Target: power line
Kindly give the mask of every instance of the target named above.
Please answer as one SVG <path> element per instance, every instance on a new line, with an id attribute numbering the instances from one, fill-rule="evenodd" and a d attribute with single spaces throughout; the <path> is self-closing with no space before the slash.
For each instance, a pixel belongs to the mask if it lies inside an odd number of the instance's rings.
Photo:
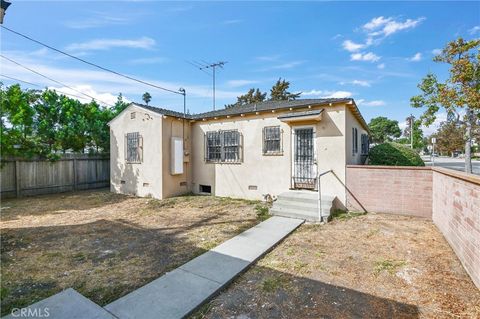
<path id="1" fill-rule="evenodd" d="M 42 87 L 41 85 L 33 83 L 23 80 L 12 77 L 2 74 L 0 74 L 0 76 L 6 78 L 10 79 L 14 81 L 21 82 L 34 86 L 38 87 Z M 80 96 L 69 93 L 57 89 L 53 89 L 61 94 L 81 99 L 85 98 Z"/>
<path id="2" fill-rule="evenodd" d="M 49 80 L 53 82 L 68 88 L 74 91 L 90 98 L 97 101 L 107 105 L 112 106 L 111 104 L 107 103 L 96 98 L 71 87 L 59 81 L 53 79 L 41 73 L 19 63 L 7 57 L 2 54 L 0 54 L 0 58 L 1 57 L 25 69 L 40 76 Z"/>
<path id="3" fill-rule="evenodd" d="M 63 51 L 55 48 L 40 41 L 34 39 L 30 37 L 19 32 L 13 30 L 1 25 L 2 28 L 10 32 L 41 45 L 48 48 L 52 50 L 89 65 L 111 73 L 145 85 L 149 86 L 172 93 L 182 95 L 186 94 L 183 90 L 182 92 L 169 89 L 141 80 L 121 73 L 101 66 L 97 64 L 90 62 L 78 57 Z"/>

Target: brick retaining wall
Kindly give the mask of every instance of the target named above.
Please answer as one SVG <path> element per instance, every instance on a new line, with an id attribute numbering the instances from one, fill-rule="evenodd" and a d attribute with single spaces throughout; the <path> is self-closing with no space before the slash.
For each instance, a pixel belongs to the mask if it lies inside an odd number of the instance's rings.
<path id="1" fill-rule="evenodd" d="M 432 214 L 432 172 L 430 168 L 420 167 L 404 167 L 353 165 L 348 165 L 346 173 L 346 179 L 347 187 L 349 191 L 347 197 L 347 207 L 354 210 L 362 210 L 362 205 L 367 211 L 409 215 L 431 218 Z"/>
<path id="2" fill-rule="evenodd" d="M 355 210 L 360 210 L 364 209 L 370 212 L 376 212 L 418 216 L 432 219 L 447 240 L 476 286 L 480 288 L 480 177 L 442 168 L 420 167 L 397 167 L 348 165 L 346 170 L 347 200 L 347 208 Z"/>

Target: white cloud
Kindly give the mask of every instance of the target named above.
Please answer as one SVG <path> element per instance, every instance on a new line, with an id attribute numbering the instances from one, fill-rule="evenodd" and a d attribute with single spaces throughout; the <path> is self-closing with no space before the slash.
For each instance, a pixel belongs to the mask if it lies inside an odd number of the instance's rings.
<path id="1" fill-rule="evenodd" d="M 306 62 L 304 61 L 290 61 L 292 62 L 288 62 L 272 66 L 270 69 L 290 69 L 300 65 Z"/>
<path id="2" fill-rule="evenodd" d="M 352 84 L 352 85 L 356 85 L 364 87 L 370 87 L 371 85 L 372 84 L 368 81 L 364 80 L 354 80 L 352 81 L 344 81 L 340 82 L 341 85 Z"/>
<path id="3" fill-rule="evenodd" d="M 416 62 L 418 62 L 422 60 L 422 55 L 419 51 L 418 53 L 416 53 L 413 57 L 409 58 L 409 61 Z"/>
<path id="4" fill-rule="evenodd" d="M 391 17 L 386 18 L 381 16 L 374 18 L 364 25 L 363 28 L 368 34 L 371 37 L 376 37 L 381 36 L 386 37 L 403 30 L 412 29 L 418 26 L 426 18 L 422 17 L 415 19 L 407 19 L 403 21 L 398 21 Z"/>
<path id="5" fill-rule="evenodd" d="M 90 87 L 99 94 L 109 93 L 113 96 L 117 96 L 119 92 L 129 97 L 136 96 L 138 97 L 146 91 L 150 92 L 153 97 L 152 105 L 160 101 L 164 107 L 174 109 L 177 104 L 180 110 L 181 104 L 181 100 L 178 95 L 155 89 L 150 87 L 115 75 L 107 72 L 88 69 L 71 68 L 70 66 L 62 67 L 46 64 L 45 58 L 35 57 L 26 52 L 16 51 L 6 51 L 1 52 L 7 56 L 15 56 L 17 61 L 43 74 L 67 85 L 71 87 Z M 210 102 L 211 96 L 211 86 L 185 82 L 172 82 L 140 77 L 134 74 L 127 74 L 159 86 L 173 90 L 183 87 L 186 89 L 189 103 L 193 108 L 196 105 L 194 101 L 206 101 Z M 10 76 L 42 86 L 52 86 L 52 82 L 38 76 L 20 67 L 8 62 L 2 62 L 2 74 Z M 238 96 L 245 93 L 237 90 L 231 90 L 217 89 L 216 96 L 220 99 L 234 99 Z M 193 113 L 195 109 L 191 109 Z"/>
<path id="6" fill-rule="evenodd" d="M 302 96 L 314 96 L 322 98 L 347 98 L 352 96 L 352 93 L 347 91 L 341 91 L 313 90 L 309 90 L 311 91 L 306 91 L 301 93 Z"/>
<path id="7" fill-rule="evenodd" d="M 442 53 L 442 49 L 440 49 L 436 48 L 438 49 L 434 49 L 430 52 L 434 55 L 438 55 Z"/>
<path id="8" fill-rule="evenodd" d="M 384 69 L 386 65 L 384 64 L 386 63 L 380 63 L 382 64 L 378 64 L 377 67 L 379 69 Z"/>
<path id="9" fill-rule="evenodd" d="M 163 57 L 150 57 L 146 58 L 141 58 L 130 60 L 130 63 L 133 64 L 157 64 L 164 63 L 169 59 L 167 59 Z"/>
<path id="10" fill-rule="evenodd" d="M 78 43 L 73 43 L 67 46 L 65 50 L 74 51 L 78 51 L 101 50 L 107 50 L 113 48 L 121 48 L 119 47 L 128 48 L 150 49 L 157 43 L 154 39 L 147 37 L 142 37 L 137 39 L 97 39 L 89 41 Z"/>
<path id="11" fill-rule="evenodd" d="M 362 101 L 362 105 L 365 106 L 370 106 L 375 107 L 384 106 L 386 105 L 385 101 L 381 100 L 374 100 L 370 101 Z"/>
<path id="12" fill-rule="evenodd" d="M 265 56 L 259 56 L 255 58 L 256 60 L 261 61 L 275 61 L 279 59 L 280 57 L 280 55 L 267 55 Z"/>
<path id="13" fill-rule="evenodd" d="M 241 80 L 231 80 L 227 81 L 227 85 L 230 87 L 240 87 L 257 83 L 259 82 L 255 80 L 245 80 L 239 79 Z"/>
<path id="14" fill-rule="evenodd" d="M 370 87 L 371 85 L 372 84 L 368 81 L 362 80 L 353 80 L 351 83 L 354 85 L 356 85 L 364 87 Z"/>
<path id="15" fill-rule="evenodd" d="M 342 45 L 344 49 L 350 52 L 355 52 L 365 48 L 366 45 L 364 44 L 356 43 L 350 40 L 346 40 L 344 41 L 343 41 Z"/>
<path id="16" fill-rule="evenodd" d="M 93 12 L 92 16 L 69 21 L 65 22 L 65 26 L 69 28 L 76 29 L 85 29 L 101 27 L 113 25 L 126 25 L 131 23 L 134 19 L 139 17 L 141 14 L 129 12 L 128 15 L 123 13 L 119 14 L 113 14 L 109 12 Z"/>
<path id="17" fill-rule="evenodd" d="M 379 60 L 380 60 L 381 57 L 371 52 L 367 52 L 369 53 L 354 53 L 350 56 L 352 61 L 364 61 L 375 62 Z"/>
<path id="18" fill-rule="evenodd" d="M 88 85 L 77 85 L 70 88 L 66 87 L 58 87 L 52 86 L 47 88 L 57 90 L 59 93 L 76 98 L 83 103 L 89 103 L 92 99 L 86 96 L 80 94 L 79 91 L 92 97 L 100 104 L 105 105 L 105 104 L 110 105 L 114 105 L 117 100 L 117 96 L 107 92 L 101 93 L 96 91 L 92 86 Z M 127 103 L 131 101 L 124 97 L 123 100 Z"/>
<path id="19" fill-rule="evenodd" d="M 243 22 L 243 20 L 239 19 L 230 19 L 232 20 L 227 20 L 223 21 L 223 24 L 227 25 L 236 24 Z"/>
<path id="20" fill-rule="evenodd" d="M 472 35 L 476 34 L 476 33 L 480 32 L 480 26 L 474 26 L 474 27 L 468 30 L 468 32 Z"/>

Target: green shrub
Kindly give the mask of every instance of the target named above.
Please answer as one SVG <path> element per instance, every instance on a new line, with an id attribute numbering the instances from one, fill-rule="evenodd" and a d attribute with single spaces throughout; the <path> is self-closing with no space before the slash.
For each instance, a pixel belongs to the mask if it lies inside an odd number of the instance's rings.
<path id="1" fill-rule="evenodd" d="M 397 143 L 388 142 L 381 144 L 377 145 L 370 150 L 369 155 L 369 164 L 372 165 L 403 166 L 425 166 L 424 162 L 418 154 L 407 146 Z"/>

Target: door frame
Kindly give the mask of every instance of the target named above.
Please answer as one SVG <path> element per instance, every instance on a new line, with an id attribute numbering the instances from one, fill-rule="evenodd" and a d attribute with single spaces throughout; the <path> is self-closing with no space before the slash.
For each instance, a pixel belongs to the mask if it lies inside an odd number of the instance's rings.
<path id="1" fill-rule="evenodd" d="M 295 172 L 295 166 L 294 168 L 295 162 L 296 139 L 295 130 L 298 129 L 306 129 L 311 128 L 313 131 L 313 151 L 314 159 L 315 173 L 315 177 L 318 173 L 317 147 L 316 125 L 312 124 L 308 125 L 291 125 L 291 159 L 290 163 L 291 175 L 291 189 L 296 189 L 295 186 L 294 176 Z M 316 189 L 316 184 L 315 187 Z"/>

